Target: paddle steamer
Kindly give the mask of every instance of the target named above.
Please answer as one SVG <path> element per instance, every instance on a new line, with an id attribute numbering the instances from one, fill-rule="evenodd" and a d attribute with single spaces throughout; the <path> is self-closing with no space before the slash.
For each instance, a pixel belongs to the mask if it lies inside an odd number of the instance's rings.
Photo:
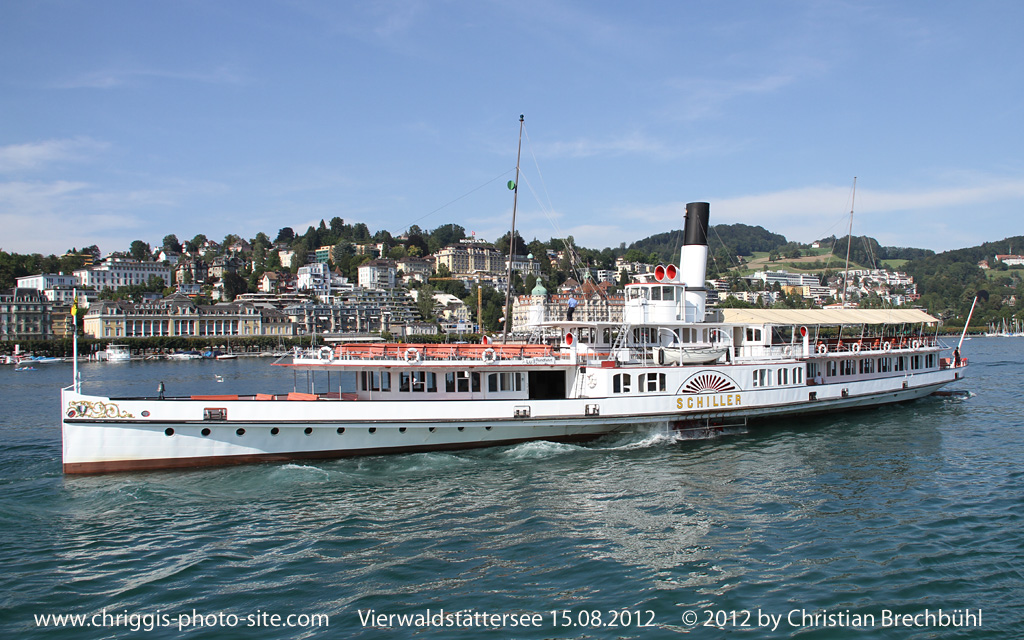
<path id="1" fill-rule="evenodd" d="M 744 429 L 750 421 L 781 416 L 832 412 L 919 399 L 964 376 L 967 358 L 944 356 L 935 318 L 920 310 L 759 310 L 706 308 L 705 276 L 709 204 L 688 203 L 679 266 L 665 265 L 627 285 L 621 321 L 567 321 L 541 300 L 526 313 L 536 341 L 499 344 L 346 344 L 298 353 L 284 366 L 309 372 L 348 372 L 355 375 L 356 391 L 347 393 L 331 389 L 298 393 L 142 398 L 115 398 L 84 395 L 76 385 L 62 391 L 63 468 L 66 473 L 90 473 L 458 449 L 510 444 L 533 440 L 582 441 L 611 433 L 641 429 L 665 429 L 687 437 L 709 437 Z"/>

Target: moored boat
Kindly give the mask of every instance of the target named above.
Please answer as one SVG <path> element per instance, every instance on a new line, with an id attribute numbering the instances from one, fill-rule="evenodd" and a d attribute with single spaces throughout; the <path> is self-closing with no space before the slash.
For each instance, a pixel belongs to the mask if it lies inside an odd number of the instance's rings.
<path id="1" fill-rule="evenodd" d="M 967 358 L 942 356 L 937 319 L 920 310 L 806 310 L 706 309 L 705 271 L 709 204 L 692 202 L 687 208 L 680 267 L 664 266 L 628 285 L 622 320 L 582 322 L 543 312 L 529 315 L 535 342 L 482 344 L 344 344 L 299 352 L 281 366 L 301 371 L 355 373 L 356 391 L 348 394 L 332 387 L 285 394 L 203 395 L 175 398 L 112 398 L 82 394 L 76 386 L 65 389 L 62 396 L 63 466 L 68 474 L 472 448 L 536 440 L 579 441 L 638 428 L 666 429 L 685 437 L 709 437 L 744 429 L 752 421 L 781 416 L 833 412 L 918 399 L 964 376 Z"/>
<path id="2" fill-rule="evenodd" d="M 126 362 L 131 360 L 129 345 L 125 344 L 108 344 L 104 351 L 104 359 L 108 362 Z"/>

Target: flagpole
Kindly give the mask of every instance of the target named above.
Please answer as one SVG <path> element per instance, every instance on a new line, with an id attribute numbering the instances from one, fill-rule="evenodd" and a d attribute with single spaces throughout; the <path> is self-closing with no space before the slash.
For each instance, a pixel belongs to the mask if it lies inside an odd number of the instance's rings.
<path id="1" fill-rule="evenodd" d="M 513 212 L 509 246 L 509 258 L 507 274 L 507 289 L 505 311 L 505 318 L 503 338 L 503 344 L 507 342 L 509 328 L 512 322 L 512 268 L 515 240 L 515 224 L 517 203 L 519 174 L 521 151 L 521 142 L 524 119 L 524 115 L 520 114 L 520 120 L 519 141 L 518 145 L 516 171 L 515 182 L 510 185 L 514 194 Z"/>
<path id="2" fill-rule="evenodd" d="M 80 393 L 80 384 L 78 374 L 78 360 L 77 337 L 77 318 L 78 308 L 77 289 L 73 289 L 73 300 L 71 308 L 73 339 L 73 388 L 76 393 Z"/>

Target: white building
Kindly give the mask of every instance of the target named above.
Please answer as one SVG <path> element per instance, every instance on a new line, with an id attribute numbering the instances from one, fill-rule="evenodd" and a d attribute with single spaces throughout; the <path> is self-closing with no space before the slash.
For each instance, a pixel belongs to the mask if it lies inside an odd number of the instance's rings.
<path id="1" fill-rule="evenodd" d="M 310 292 L 314 294 L 318 297 L 328 295 L 330 291 L 330 274 L 327 263 L 311 263 L 299 268 L 297 272 L 296 290 Z"/>
<path id="2" fill-rule="evenodd" d="M 512 270 L 520 273 L 521 277 L 528 275 L 540 276 L 540 264 L 530 256 L 514 255 L 512 259 Z M 504 259 L 505 273 L 508 271 L 509 259 Z"/>
<path id="3" fill-rule="evenodd" d="M 160 263 L 150 262 L 138 262 L 127 258 L 109 257 L 105 261 L 91 267 L 76 270 L 74 274 L 80 281 L 83 287 L 92 288 L 98 291 L 107 288 L 114 290 L 127 286 L 138 285 L 146 285 L 152 277 L 162 278 L 167 287 L 171 284 L 171 268 Z"/>
<path id="4" fill-rule="evenodd" d="M 81 283 L 76 276 L 61 273 L 59 274 L 41 274 L 17 278 L 17 287 L 21 288 L 38 290 L 52 304 L 60 306 L 70 306 L 74 298 L 74 291 L 81 288 Z M 79 297 L 83 302 L 87 297 L 81 292 Z"/>
<path id="5" fill-rule="evenodd" d="M 373 260 L 360 266 L 358 270 L 358 286 L 371 289 L 393 289 L 396 284 L 396 280 L 397 270 L 394 262 L 387 260 Z"/>

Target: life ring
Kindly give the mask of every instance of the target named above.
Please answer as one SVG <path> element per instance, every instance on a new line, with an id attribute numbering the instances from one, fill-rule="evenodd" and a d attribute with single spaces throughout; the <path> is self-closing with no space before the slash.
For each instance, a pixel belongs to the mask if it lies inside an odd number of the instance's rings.
<path id="1" fill-rule="evenodd" d="M 827 344 L 823 343 L 821 343 L 820 345 L 819 343 L 817 350 L 819 354 L 825 354 L 828 352 L 828 348 Z"/>
<path id="2" fill-rule="evenodd" d="M 883 351 L 890 351 L 892 347 L 892 341 L 887 341 L 883 343 L 882 347 Z"/>
<path id="3" fill-rule="evenodd" d="M 421 362 L 421 355 L 418 349 L 414 348 L 410 348 L 405 351 L 404 355 L 406 363 Z"/>
<path id="4" fill-rule="evenodd" d="M 325 346 L 319 350 L 319 359 L 329 361 L 333 360 L 334 351 L 331 347 Z"/>
<path id="5" fill-rule="evenodd" d="M 485 362 L 491 363 L 496 360 L 496 354 L 493 348 L 487 348 L 482 352 L 481 356 L 481 360 Z"/>
<path id="6" fill-rule="evenodd" d="M 920 341 L 916 339 L 912 341 L 911 345 L 913 349 L 918 349 L 922 346 Z"/>
<path id="7" fill-rule="evenodd" d="M 851 351 L 854 353 L 859 353 L 861 350 L 861 346 L 860 342 L 856 342 L 858 343 L 854 343 L 851 347 Z"/>

